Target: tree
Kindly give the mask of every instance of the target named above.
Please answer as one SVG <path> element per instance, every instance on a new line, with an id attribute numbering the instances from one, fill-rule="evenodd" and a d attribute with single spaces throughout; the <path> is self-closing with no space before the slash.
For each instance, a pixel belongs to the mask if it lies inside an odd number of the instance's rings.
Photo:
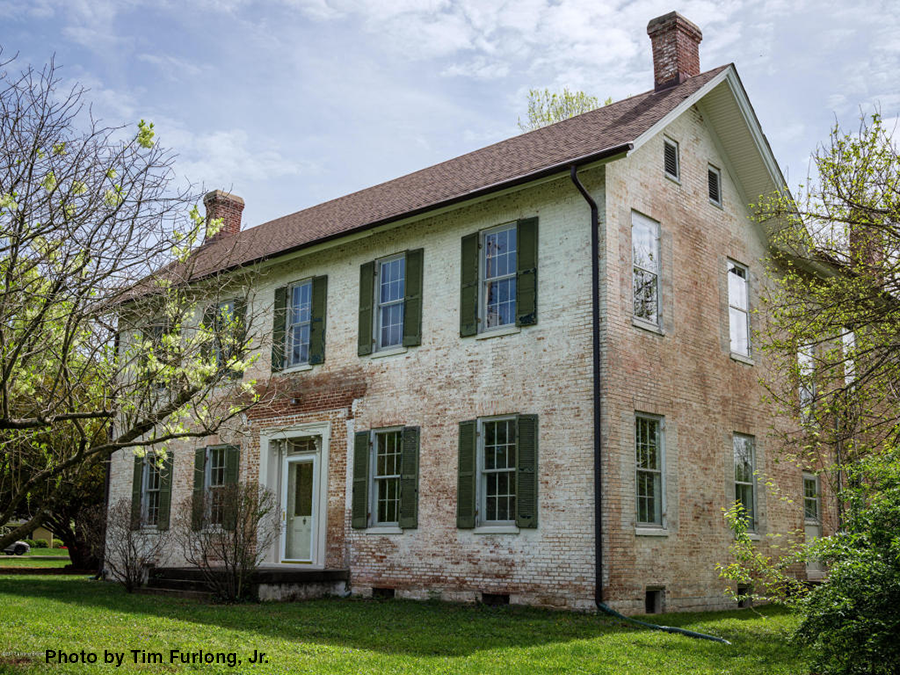
<path id="1" fill-rule="evenodd" d="M 221 222 L 204 222 L 189 190 L 174 190 L 173 156 L 155 142 L 153 125 L 141 121 L 136 128 L 105 126 L 93 118 L 82 87 L 63 90 L 53 62 L 38 71 L 28 67 L 14 75 L 11 60 L 0 64 L 0 445 L 0 526 L 25 508 L 28 521 L 0 538 L 0 548 L 47 520 L 52 500 L 43 499 L 65 485 L 77 485 L 103 460 L 119 449 L 144 453 L 150 446 L 164 453 L 167 442 L 209 434 L 259 400 L 253 382 L 239 383 L 232 375 L 245 371 L 257 346 L 254 317 L 246 313 L 253 271 L 201 278 L 194 274 L 192 253 L 205 235 L 214 234 Z"/>
<path id="2" fill-rule="evenodd" d="M 561 93 L 552 92 L 548 89 L 541 90 L 531 89 L 528 94 L 528 118 L 525 123 L 519 117 L 518 126 L 523 132 L 531 131 L 579 115 L 601 107 L 600 100 L 581 91 L 572 92 L 565 87 Z M 601 105 L 609 105 L 613 99 L 609 98 Z"/>
<path id="3" fill-rule="evenodd" d="M 756 208 L 758 219 L 770 230 L 773 240 L 758 341 L 773 367 L 763 377 L 770 402 L 782 421 L 773 430 L 783 449 L 781 458 L 818 474 L 839 509 L 839 531 L 810 543 L 794 540 L 770 556 L 761 554 L 747 536 L 739 508 L 725 514 L 735 532 L 734 565 L 719 566 L 723 577 L 755 587 L 752 594 L 794 605 L 804 617 L 795 637 L 811 646 L 815 670 L 824 673 L 893 673 L 897 658 L 897 604 L 900 585 L 900 470 L 900 358 L 900 157 L 893 139 L 878 113 L 862 120 L 856 133 L 844 132 L 835 124 L 829 142 L 813 154 L 814 177 L 795 199 L 786 191 L 761 199 Z M 792 578 L 797 566 L 814 559 L 828 566 L 828 577 L 814 590 Z"/>

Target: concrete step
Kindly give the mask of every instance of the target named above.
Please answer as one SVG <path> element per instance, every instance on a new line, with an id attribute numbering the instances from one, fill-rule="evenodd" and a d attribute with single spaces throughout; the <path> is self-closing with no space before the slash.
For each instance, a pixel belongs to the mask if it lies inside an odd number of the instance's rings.
<path id="1" fill-rule="evenodd" d="M 201 591 L 165 588 L 143 587 L 135 591 L 140 594 L 155 595 L 176 598 L 189 599 L 207 602 L 211 602 L 213 599 L 212 593 Z"/>
<path id="2" fill-rule="evenodd" d="M 148 580 L 147 587 L 150 588 L 193 591 L 208 592 L 206 585 L 200 580 L 171 579 L 164 577 L 152 577 Z"/>

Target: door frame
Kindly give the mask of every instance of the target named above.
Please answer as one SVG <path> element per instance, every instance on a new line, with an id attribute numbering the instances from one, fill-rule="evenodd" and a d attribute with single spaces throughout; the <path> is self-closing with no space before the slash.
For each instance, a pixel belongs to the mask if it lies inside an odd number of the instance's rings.
<path id="1" fill-rule="evenodd" d="M 280 550 L 280 560 L 285 563 L 311 565 L 317 561 L 319 513 L 318 497 L 319 489 L 319 472 L 318 452 L 309 452 L 301 454 L 289 455 L 284 456 L 282 470 L 282 493 L 280 502 L 282 531 Z M 312 531 L 310 537 L 310 560 L 305 560 L 287 557 L 287 518 L 289 475 L 291 464 L 311 463 L 313 472 L 312 487 Z"/>
<path id="2" fill-rule="evenodd" d="M 272 563 L 294 567 L 301 565 L 307 569 L 325 569 L 326 538 L 328 527 L 328 483 L 331 422 L 315 422 L 277 427 L 273 426 L 260 431 L 260 459 L 259 472 L 260 482 L 277 495 L 279 510 L 284 504 L 282 497 L 286 486 L 285 461 L 287 454 L 282 441 L 312 437 L 318 439 L 316 451 L 305 456 L 316 455 L 318 470 L 314 480 L 317 497 L 314 506 L 316 517 L 316 535 L 313 548 L 315 553 L 312 563 L 288 561 L 283 559 L 285 534 L 284 524 L 279 513 L 279 535 L 266 556 L 266 560 Z"/>

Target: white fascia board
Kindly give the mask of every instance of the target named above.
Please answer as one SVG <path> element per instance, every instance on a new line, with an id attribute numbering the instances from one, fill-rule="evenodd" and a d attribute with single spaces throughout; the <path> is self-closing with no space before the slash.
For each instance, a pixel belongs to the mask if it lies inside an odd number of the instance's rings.
<path id="1" fill-rule="evenodd" d="M 733 64 L 729 64 L 726 68 L 641 135 L 633 143 L 633 148 L 628 154 L 630 155 L 703 98 L 712 90 L 723 82 L 727 82 L 759 153 L 772 179 L 774 185 L 778 188 L 786 187 L 786 182 L 766 140 L 754 111 Z"/>

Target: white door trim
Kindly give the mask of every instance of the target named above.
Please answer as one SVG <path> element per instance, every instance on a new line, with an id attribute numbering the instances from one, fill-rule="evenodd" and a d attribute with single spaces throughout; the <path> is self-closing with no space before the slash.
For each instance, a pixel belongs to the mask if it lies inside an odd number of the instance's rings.
<path id="1" fill-rule="evenodd" d="M 318 452 L 289 455 L 284 458 L 282 469 L 282 494 L 280 504 L 282 517 L 280 557 L 280 561 L 295 564 L 313 565 L 317 562 L 319 511 L 318 498 L 319 488 L 318 473 L 319 469 Z M 288 478 L 291 464 L 311 463 L 313 472 L 312 495 L 312 531 L 310 541 L 310 559 L 288 558 L 287 545 L 287 519 L 286 514 L 289 496 L 288 491 L 289 482 Z"/>

